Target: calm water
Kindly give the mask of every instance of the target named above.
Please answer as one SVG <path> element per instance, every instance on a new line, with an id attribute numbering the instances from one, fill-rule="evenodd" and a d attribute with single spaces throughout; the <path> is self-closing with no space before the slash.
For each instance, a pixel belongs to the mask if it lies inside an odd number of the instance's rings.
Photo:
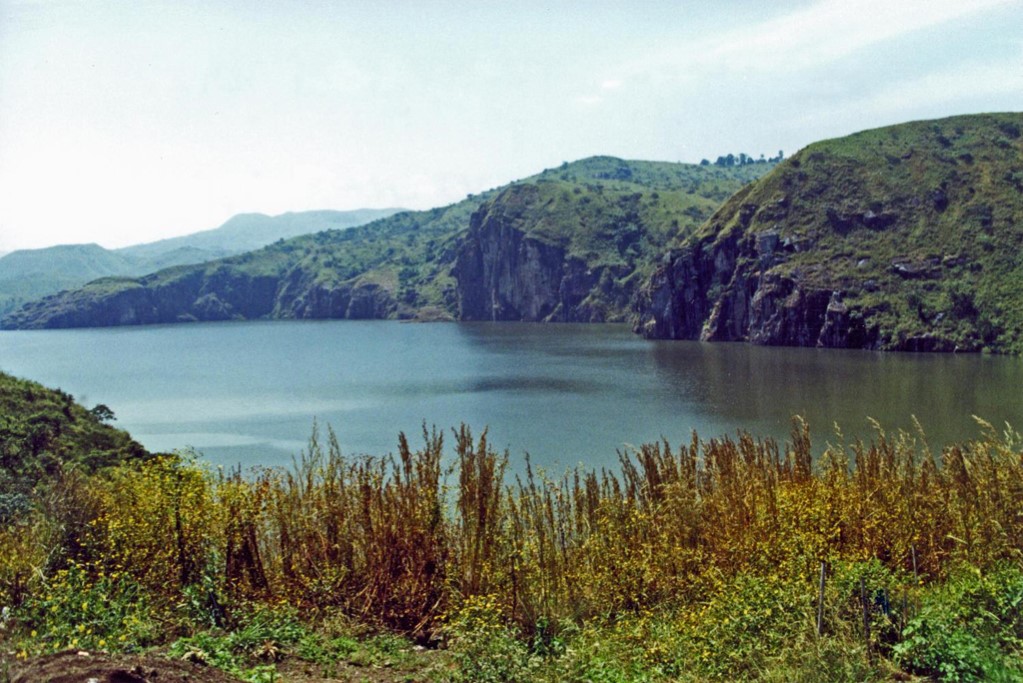
<path id="1" fill-rule="evenodd" d="M 447 429 L 465 421 L 478 431 L 489 425 L 492 444 L 509 448 L 515 462 L 527 451 L 536 463 L 556 471 L 579 462 L 598 467 L 616 462 L 616 448 L 666 437 L 674 443 L 687 440 L 692 429 L 707 437 L 746 428 L 759 434 L 786 437 L 792 413 L 807 416 L 820 443 L 832 436 L 835 421 L 847 435 L 869 436 L 868 415 L 889 428 L 910 428 L 914 413 L 926 429 L 933 446 L 978 435 L 972 415 L 1023 429 L 1023 360 L 974 356 L 885 354 L 641 340 L 622 326 L 502 323 L 413 325 L 390 322 L 303 321 L 208 324 L 132 328 L 0 333 L 0 370 L 67 390 L 87 406 L 104 402 L 116 412 L 118 423 L 153 451 L 193 447 L 217 464 L 285 464 L 304 447 L 315 421 L 333 426 L 346 453 L 393 452 L 399 430 L 408 433 L 416 445 L 423 421 Z"/>

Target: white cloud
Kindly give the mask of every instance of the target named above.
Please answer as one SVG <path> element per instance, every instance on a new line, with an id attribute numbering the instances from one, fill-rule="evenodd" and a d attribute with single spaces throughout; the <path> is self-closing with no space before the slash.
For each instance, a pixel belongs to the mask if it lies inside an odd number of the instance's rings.
<path id="1" fill-rule="evenodd" d="M 933 110 L 938 113 L 958 102 L 968 103 L 976 99 L 996 100 L 1001 96 L 1010 101 L 1007 108 L 1018 110 L 1023 107 L 1023 52 L 1018 59 L 997 63 L 974 63 L 938 72 L 931 73 L 913 80 L 889 84 L 864 96 L 828 110 L 817 109 L 813 115 L 818 118 L 837 118 L 854 111 L 857 117 L 870 116 L 880 122 L 890 122 L 891 116 L 906 112 L 918 112 L 922 116 L 930 116 Z"/>
<path id="2" fill-rule="evenodd" d="M 888 41 L 922 29 L 983 12 L 1016 0 L 897 0 L 822 0 L 806 8 L 753 25 L 715 35 L 699 41 L 684 43 L 646 56 L 628 65 L 622 72 L 630 75 L 679 76 L 696 75 L 708 71 L 795 71 L 819 66 L 845 57 L 876 44 Z"/>

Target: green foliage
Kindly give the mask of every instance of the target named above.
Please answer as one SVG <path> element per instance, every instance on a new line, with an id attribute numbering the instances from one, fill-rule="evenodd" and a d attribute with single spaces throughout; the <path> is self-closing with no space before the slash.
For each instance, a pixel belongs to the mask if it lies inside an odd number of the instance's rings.
<path id="1" fill-rule="evenodd" d="M 1017 565 L 1003 565 L 985 573 L 969 567 L 963 567 L 953 573 L 945 584 L 925 593 L 918 612 L 903 629 L 901 642 L 895 644 L 894 651 L 897 661 L 919 673 L 950 681 L 1023 681 L 1023 570 Z"/>
<path id="2" fill-rule="evenodd" d="M 618 471 L 573 471 L 558 479 L 527 470 L 514 484 L 505 481 L 506 456 L 464 427 L 453 434 L 454 458 L 446 458 L 441 434 L 424 429 L 423 445 L 414 451 L 402 435 L 395 456 L 346 458 L 331 435 L 323 444 L 317 434 L 292 470 L 261 470 L 248 477 L 209 472 L 183 456 L 127 463 L 89 475 L 72 473 L 32 492 L 28 515 L 0 533 L 0 601 L 13 607 L 18 643 L 30 653 L 83 642 L 98 648 L 133 647 L 182 635 L 171 648 L 253 680 L 270 680 L 281 657 L 298 657 L 333 676 L 349 665 L 411 667 L 411 638 L 447 647 L 437 661 L 449 679 L 472 681 L 523 680 L 870 680 L 888 675 L 898 667 L 959 680 L 1014 679 L 1021 647 L 1023 466 L 1018 435 L 984 426 L 981 439 L 948 448 L 936 459 L 907 435 L 878 433 L 873 442 L 830 447 L 815 462 L 806 424 L 797 420 L 787 445 L 742 435 L 682 445 L 649 444 L 623 454 Z M 816 632 L 817 583 L 821 561 L 828 567 L 822 636 Z M 374 635 L 343 626 L 354 621 L 392 632 Z"/>
<path id="3" fill-rule="evenodd" d="M 297 622 L 294 612 L 286 610 L 276 610 L 257 608 L 250 613 L 238 615 L 241 627 L 228 632 L 203 631 L 192 636 L 181 638 L 171 644 L 170 651 L 173 656 L 209 664 L 250 683 L 260 683 L 277 680 L 274 663 L 284 656 L 285 649 L 308 637 L 308 630 Z"/>
<path id="4" fill-rule="evenodd" d="M 243 214 L 235 216 L 218 228 L 197 233 L 114 250 L 105 249 L 96 244 L 62 245 L 42 249 L 20 250 L 0 258 L 0 317 L 25 303 L 64 290 L 79 288 L 96 279 L 139 276 L 174 266 L 197 264 L 261 247 L 278 239 L 330 229 L 341 229 L 366 223 L 396 213 L 393 209 L 364 209 L 352 211 L 310 211 L 271 216 L 260 214 Z"/>
<path id="5" fill-rule="evenodd" d="M 778 165 L 774 171 L 732 196 L 693 237 L 688 245 L 713 257 L 701 265 L 705 271 L 715 271 L 714 254 L 729 252 L 736 266 L 717 279 L 758 283 L 761 292 L 794 290 L 839 304 L 857 328 L 848 343 L 882 349 L 1023 352 L 1023 262 L 1018 258 L 1023 242 L 1023 195 L 1017 182 L 1023 139 L 1005 134 L 1023 125 L 1021 113 L 964 116 L 896 125 L 812 144 Z M 807 343 L 815 343 L 826 314 L 822 309 L 802 311 L 812 323 Z M 728 291 L 710 291 L 716 280 L 706 286 L 706 316 Z M 770 317 L 772 304 L 764 303 L 765 315 Z"/>
<path id="6" fill-rule="evenodd" d="M 497 600 L 492 596 L 470 596 L 448 619 L 445 631 L 450 651 L 458 668 L 454 680 L 466 683 L 494 683 L 535 680 L 541 664 L 540 660 L 512 630 Z"/>
<path id="7" fill-rule="evenodd" d="M 25 496 L 35 484 L 65 468 L 79 467 L 89 472 L 125 461 L 147 457 L 145 450 L 126 433 L 103 423 L 113 418 L 113 413 L 102 404 L 89 411 L 77 404 L 68 393 L 46 388 L 39 384 L 0 373 L 0 524 L 25 510 Z"/>
<path id="8" fill-rule="evenodd" d="M 17 619 L 25 624 L 24 630 L 26 637 L 21 643 L 21 651 L 30 654 L 42 654 L 70 648 L 128 651 L 154 643 L 158 638 L 158 630 L 149 608 L 146 592 L 126 574 L 91 571 L 80 565 L 74 563 L 48 577 L 16 612 Z"/>
<path id="9" fill-rule="evenodd" d="M 407 211 L 358 227 L 324 231 L 280 241 L 258 250 L 193 266 L 175 267 L 133 279 L 105 279 L 27 305 L 3 319 L 4 327 L 66 327 L 274 317 L 285 318 L 410 317 L 449 318 L 458 314 L 452 272 L 459 245 L 469 230 L 472 213 L 505 202 L 504 190 L 516 187 L 533 187 L 556 204 L 529 229 L 535 234 L 570 242 L 570 252 L 594 266 L 614 265 L 628 270 L 615 276 L 623 279 L 652 259 L 668 239 L 687 234 L 733 191 L 769 170 L 771 163 L 730 168 L 592 157 L 484 192 L 452 205 L 425 211 Z M 610 310 L 609 318 L 622 318 L 627 311 L 631 284 L 599 302 Z M 355 292 L 372 293 L 380 299 L 371 311 L 352 304 Z"/>

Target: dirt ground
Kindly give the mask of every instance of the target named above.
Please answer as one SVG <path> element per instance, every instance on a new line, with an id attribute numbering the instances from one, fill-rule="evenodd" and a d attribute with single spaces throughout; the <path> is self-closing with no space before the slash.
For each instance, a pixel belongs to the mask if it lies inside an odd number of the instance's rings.
<path id="1" fill-rule="evenodd" d="M 184 661 L 178 661 L 151 656 L 113 655 L 68 651 L 31 659 L 26 662 L 11 662 L 11 683 L 175 683 L 179 682 L 198 683 L 238 683 L 236 679 L 214 668 Z"/>
<path id="2" fill-rule="evenodd" d="M 4 664 L 9 667 L 7 674 L 11 683 L 238 683 L 238 679 L 207 665 L 153 655 L 118 655 L 68 651 L 24 661 L 0 661 L 0 683 L 6 683 Z M 444 680 L 442 665 L 435 661 L 435 653 L 425 652 L 404 667 L 359 666 L 344 662 L 328 667 L 292 659 L 279 662 L 277 668 L 280 683 L 401 683 Z"/>

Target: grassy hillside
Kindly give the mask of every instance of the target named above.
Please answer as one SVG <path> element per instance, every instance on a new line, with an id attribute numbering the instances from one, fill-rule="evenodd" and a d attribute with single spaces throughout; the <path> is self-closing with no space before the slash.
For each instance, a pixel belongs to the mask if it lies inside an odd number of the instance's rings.
<path id="1" fill-rule="evenodd" d="M 767 165 L 735 169 L 667 164 L 641 164 L 598 157 L 579 170 L 572 167 L 511 186 L 480 207 L 460 245 L 454 274 L 459 301 L 458 317 L 466 319 L 569 321 L 622 321 L 628 318 L 632 298 L 667 243 L 692 232 L 741 180 L 752 179 L 767 170 Z"/>
<path id="2" fill-rule="evenodd" d="M 52 477 L 60 471 L 76 467 L 88 472 L 127 460 L 143 457 L 147 454 L 128 434 L 109 425 L 114 415 L 103 405 L 88 409 L 76 403 L 70 395 L 27 380 L 19 379 L 0 372 L 0 523 L 7 519 L 19 500 L 39 481 Z"/>
<path id="3" fill-rule="evenodd" d="M 58 327 L 212 319 L 275 317 L 451 317 L 458 313 L 452 269 L 460 242 L 468 229 L 472 214 L 486 204 L 501 202 L 501 189 L 494 189 L 446 207 L 416 212 L 404 212 L 354 229 L 325 231 L 278 242 L 263 249 L 196 266 L 169 269 L 142 277 L 98 280 L 79 290 L 44 299 L 6 317 L 6 327 Z M 634 264 L 659 251 L 667 240 L 692 230 L 726 197 L 770 168 L 766 163 L 731 168 L 650 162 L 630 162 L 598 156 L 546 171 L 512 185 L 535 185 L 547 196 L 557 199 L 557 211 L 543 217 L 533 227 L 559 239 L 567 239 L 596 263 L 620 260 L 622 239 L 634 246 Z M 641 211 L 644 219 L 621 223 L 628 235 L 597 235 L 625 211 Z M 616 215 L 597 215 L 614 204 Z"/>
<path id="4" fill-rule="evenodd" d="M 270 216 L 259 214 L 246 214 L 235 216 L 218 228 L 188 235 L 119 249 L 106 249 L 96 244 L 62 245 L 41 249 L 15 251 L 0 258 L 0 316 L 28 302 L 62 290 L 80 287 L 93 280 L 104 277 L 137 276 L 180 265 L 197 264 L 262 247 L 276 240 L 328 229 L 342 229 L 394 214 L 394 209 L 364 209 L 351 211 L 312 211 Z"/>
<path id="5" fill-rule="evenodd" d="M 810 145 L 780 164 L 772 173 L 732 197 L 688 242 L 678 245 L 676 269 L 707 281 L 685 310 L 674 305 L 674 316 L 700 313 L 678 329 L 703 328 L 704 338 L 761 340 L 765 343 L 801 343 L 899 349 L 1023 351 L 1023 114 L 1011 113 L 964 116 L 892 126 Z M 653 331 L 665 315 L 654 306 L 642 314 Z M 684 285 L 676 281 L 673 290 L 678 296 Z M 793 330 L 803 324 L 804 337 Z"/>
<path id="6" fill-rule="evenodd" d="M 43 249 L 14 251 L 0 258 L 0 314 L 10 311 L 24 303 L 63 289 L 80 286 L 90 280 L 109 275 L 124 275 L 134 272 L 131 260 L 95 244 L 80 245 L 62 245 Z"/>

